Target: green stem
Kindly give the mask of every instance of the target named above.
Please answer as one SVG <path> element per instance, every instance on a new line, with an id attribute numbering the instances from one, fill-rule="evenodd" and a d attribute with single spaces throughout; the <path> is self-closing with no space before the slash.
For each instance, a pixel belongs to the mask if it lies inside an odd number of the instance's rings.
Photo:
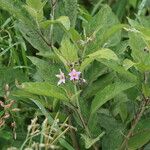
<path id="1" fill-rule="evenodd" d="M 25 140 L 20 149 L 20 150 L 24 150 L 23 149 L 28 141 L 34 137 L 40 135 L 41 133 L 40 132 L 34 135 L 30 136 L 29 135 L 28 133 L 27 136 Z"/>
<path id="2" fill-rule="evenodd" d="M 126 146 L 128 141 L 132 135 L 133 132 L 136 126 L 140 120 L 145 110 L 146 106 L 148 102 L 146 99 L 145 99 L 141 106 L 139 111 L 136 116 L 130 129 L 122 144 L 120 148 L 120 150 L 123 150 Z"/>
<path id="3" fill-rule="evenodd" d="M 141 118 L 146 108 L 146 107 L 149 103 L 149 99 L 147 97 L 146 98 L 144 94 L 142 94 L 143 98 L 141 104 L 141 105 L 138 112 L 137 113 L 134 118 L 135 118 L 132 123 L 131 127 L 122 143 L 119 150 L 121 150 L 125 149 L 126 145 L 127 145 L 128 141 L 132 135 L 134 131 L 134 130 Z M 146 85 L 148 78 L 147 80 L 148 72 L 145 72 L 144 75 L 144 82 Z"/>
<path id="4" fill-rule="evenodd" d="M 51 11 L 50 18 L 53 22 L 54 19 L 55 7 L 55 0 L 51 0 Z M 50 42 L 52 46 L 53 44 L 53 24 L 51 24 L 50 31 L 50 41 L 52 42 Z"/>
<path id="5" fill-rule="evenodd" d="M 89 127 L 87 127 L 82 115 L 81 108 L 80 110 L 79 98 L 78 97 L 76 83 L 74 86 L 74 89 L 76 97 L 76 102 L 77 106 L 76 111 L 81 121 L 84 128 L 85 128 L 86 132 L 87 133 L 90 138 L 91 136 L 90 132 L 88 128 Z M 93 146 L 94 150 L 98 150 L 98 149 L 95 144 Z"/>
<path id="6" fill-rule="evenodd" d="M 73 144 L 73 145 L 76 150 L 80 150 L 79 144 L 77 139 L 76 134 L 74 129 L 70 128 L 70 134 Z M 72 124 L 72 120 L 71 119 L 73 118 L 69 117 L 68 122 L 70 126 L 74 126 Z"/>
<path id="7" fill-rule="evenodd" d="M 76 97 L 76 101 L 77 109 L 76 110 L 78 114 L 83 126 L 86 130 L 89 135 L 89 130 L 88 130 L 84 120 L 82 116 L 82 115 L 79 102 L 77 91 L 77 89 L 76 85 L 74 85 L 74 89 Z"/>
<path id="8" fill-rule="evenodd" d="M 82 55 L 82 59 L 84 59 L 86 51 L 86 45 L 84 45 L 84 47 Z M 86 42 L 86 32 L 84 27 L 83 30 L 84 39 Z"/>
<path id="9" fill-rule="evenodd" d="M 64 131 L 55 138 L 53 142 L 52 140 L 51 146 L 53 144 L 62 136 L 69 130 L 69 127 L 67 127 Z"/>

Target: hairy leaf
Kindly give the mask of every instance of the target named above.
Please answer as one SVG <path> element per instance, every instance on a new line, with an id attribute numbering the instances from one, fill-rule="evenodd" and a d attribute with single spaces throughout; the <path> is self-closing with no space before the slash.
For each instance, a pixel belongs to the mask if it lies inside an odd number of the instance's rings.
<path id="1" fill-rule="evenodd" d="M 140 132 L 134 135 L 129 139 L 128 144 L 128 148 L 132 150 L 138 150 L 136 149 L 140 148 L 147 143 L 150 139 L 150 130 L 148 130 L 146 131 Z"/>
<path id="2" fill-rule="evenodd" d="M 99 12 L 88 22 L 85 25 L 86 36 L 91 39 L 87 46 L 86 53 L 88 54 L 104 46 L 105 45 L 107 45 L 107 47 L 113 46 L 117 44 L 120 40 L 120 32 L 116 32 L 118 31 L 120 27 L 118 25 L 117 29 L 116 26 L 112 31 L 108 32 L 109 28 L 113 26 L 114 25 L 119 24 L 119 22 L 117 18 L 111 10 L 109 6 L 107 5 L 103 5 L 103 6 Z M 97 29 L 99 29 L 95 36 L 92 36 L 95 31 L 97 31 Z M 114 34 L 113 35 L 113 36 L 110 35 Z M 104 42 L 101 42 L 102 41 Z"/>
<path id="3" fill-rule="evenodd" d="M 71 64 L 79 60 L 78 59 L 77 49 L 73 44 L 73 42 L 72 44 L 69 38 L 65 36 L 62 41 L 61 44 L 60 50 L 61 54 L 61 56 L 65 59 L 68 64 Z"/>
<path id="4" fill-rule="evenodd" d="M 96 112 L 100 107 L 108 101 L 113 98 L 121 92 L 130 88 L 134 86 L 136 84 L 134 83 L 127 83 L 117 82 L 112 84 L 111 84 L 106 87 L 102 90 L 98 92 L 92 102 L 91 108 L 91 112 L 92 114 Z"/>
<path id="5" fill-rule="evenodd" d="M 44 81 L 49 82 L 55 84 L 57 84 L 58 78 L 56 78 L 56 74 L 60 74 L 59 73 L 60 66 L 57 64 L 53 64 L 55 63 L 45 61 L 36 57 L 28 57 L 34 65 L 36 65 L 38 72 L 40 75 L 40 76 Z"/>
<path id="6" fill-rule="evenodd" d="M 104 48 L 102 49 L 96 51 L 96 52 L 89 54 L 87 58 L 85 58 L 85 59 L 82 63 L 80 69 L 80 71 L 83 71 L 90 63 L 96 59 L 96 60 L 99 59 L 97 60 L 101 59 L 112 60 L 118 61 L 118 57 L 117 56 L 113 51 L 109 49 Z"/>
<path id="7" fill-rule="evenodd" d="M 24 82 L 26 83 L 22 83 L 20 87 L 21 87 L 21 89 L 34 94 L 40 95 L 53 97 L 61 100 L 68 100 L 65 94 L 64 90 L 56 86 L 49 84 L 51 83 L 43 82 Z"/>
<path id="8" fill-rule="evenodd" d="M 99 141 L 101 137 L 106 133 L 104 132 L 102 132 L 99 136 L 93 139 L 89 138 L 87 135 L 83 134 L 81 135 L 84 140 L 85 144 L 85 148 L 88 149 L 94 144 L 98 141 Z"/>

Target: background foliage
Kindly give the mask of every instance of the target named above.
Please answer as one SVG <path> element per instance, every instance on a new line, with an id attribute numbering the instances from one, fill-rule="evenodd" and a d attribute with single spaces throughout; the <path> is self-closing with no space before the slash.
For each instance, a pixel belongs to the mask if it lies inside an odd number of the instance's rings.
<path id="1" fill-rule="evenodd" d="M 105 150 L 150 150 L 150 109 L 149 107 L 150 101 L 150 1 L 148 0 L 0 0 L 0 79 L 0 148 L 5 150 L 28 149 L 42 150 L 55 149 L 82 150 L 86 149 Z M 79 80 L 70 81 L 68 75 L 74 69 L 81 72 Z M 60 70 L 66 75 L 66 84 L 56 85 L 59 79 L 55 76 L 58 75 Z"/>

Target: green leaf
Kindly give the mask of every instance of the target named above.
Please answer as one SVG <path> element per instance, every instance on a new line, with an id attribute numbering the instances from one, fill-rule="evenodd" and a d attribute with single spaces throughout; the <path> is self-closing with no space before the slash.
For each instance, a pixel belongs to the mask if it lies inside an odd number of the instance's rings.
<path id="1" fill-rule="evenodd" d="M 78 59 L 77 49 L 67 36 L 64 36 L 63 40 L 62 40 L 60 49 L 61 55 L 66 61 L 68 64 L 71 64 L 79 60 Z"/>
<path id="2" fill-rule="evenodd" d="M 66 29 L 67 30 L 71 29 L 70 28 L 70 22 L 69 17 L 65 16 L 62 16 L 57 19 L 55 20 L 61 23 Z"/>
<path id="3" fill-rule="evenodd" d="M 35 99 L 30 98 L 30 100 L 34 102 L 36 104 L 43 114 L 44 115 L 47 117 L 51 125 L 53 124 L 54 120 L 51 116 L 49 112 L 48 114 L 48 112 L 42 104 L 41 102 Z"/>
<path id="4" fill-rule="evenodd" d="M 116 7 L 115 6 L 114 10 L 119 19 L 122 20 L 122 18 L 123 18 L 126 11 L 126 7 L 128 3 L 128 0 L 119 0 L 118 2 L 117 0 Z"/>
<path id="5" fill-rule="evenodd" d="M 99 114 L 96 113 L 89 119 L 89 115 L 90 115 L 89 111 L 90 107 L 88 107 L 88 106 L 84 104 L 85 105 L 81 107 L 85 107 L 86 107 L 86 111 L 85 108 L 84 109 L 83 113 L 85 114 L 86 113 L 87 120 L 88 118 L 89 120 L 88 121 L 88 122 L 87 126 L 91 134 L 91 137 L 95 138 L 98 137 L 103 130 L 101 127 L 97 128 L 97 126 L 100 126 L 99 121 Z"/>
<path id="6" fill-rule="evenodd" d="M 55 13 L 56 17 L 63 16 L 68 16 L 70 20 L 72 28 L 73 27 L 74 27 L 76 22 L 77 16 L 77 11 L 78 5 L 77 7 L 78 3 L 77 5 L 77 0 L 66 0 L 62 1 L 58 1 L 57 7 L 56 8 L 56 12 L 55 10 L 56 14 Z"/>
<path id="7" fill-rule="evenodd" d="M 35 18 L 33 18 L 23 6 L 21 2 L 19 0 L 18 2 L 10 0 L 0 0 L 0 7 L 5 10 L 12 14 L 14 16 L 15 16 L 18 21 L 19 22 L 15 23 L 16 28 L 18 28 L 22 34 L 25 39 L 36 49 L 42 52 L 47 51 L 51 51 L 51 46 L 47 39 L 44 37 L 39 29 L 35 20 Z"/>
<path id="8" fill-rule="evenodd" d="M 24 82 L 28 80 L 28 79 L 25 75 L 22 70 L 18 69 L 11 68 L 7 67 L 8 68 L 4 67 L 1 67 L 0 70 L 0 96 L 3 96 L 4 92 L 3 94 L 4 90 L 3 90 L 6 84 L 9 84 L 9 86 L 12 86 L 12 82 L 14 85 L 15 81 L 16 80 L 22 82 Z M 13 88 L 12 89 L 13 91 Z"/>
<path id="9" fill-rule="evenodd" d="M 137 0 L 129 0 L 129 4 L 133 6 L 135 8 L 136 8 Z"/>
<path id="10" fill-rule="evenodd" d="M 12 140 L 13 137 L 11 132 L 3 129 L 4 130 L 0 130 L 1 138 L 3 138 L 7 140 L 7 141 Z"/>
<path id="11" fill-rule="evenodd" d="M 123 137 L 121 133 L 123 130 L 121 127 L 116 128 L 115 126 L 115 128 L 111 128 L 110 132 L 106 133 L 106 137 L 105 135 L 104 138 L 102 140 L 102 150 L 119 150 L 119 147 L 122 141 Z"/>
<path id="12" fill-rule="evenodd" d="M 130 33 L 129 36 L 130 40 L 129 38 L 129 44 L 132 50 L 132 54 L 131 52 L 133 58 L 136 63 L 136 65 L 135 65 L 139 70 L 143 72 L 148 71 L 150 70 L 150 54 L 148 49 L 147 48 L 147 43 L 143 39 L 139 33 Z"/>
<path id="13" fill-rule="evenodd" d="M 89 85 L 98 79 L 99 77 L 104 75 L 108 73 L 108 68 L 104 65 L 101 63 L 97 61 L 94 61 L 85 69 L 84 74 L 84 78 L 88 80 L 87 81 Z"/>
<path id="14" fill-rule="evenodd" d="M 51 46 L 47 39 L 44 37 L 43 36 L 39 30 L 39 29 L 36 28 L 36 25 L 33 26 L 35 27 L 29 26 L 31 25 L 24 22 L 25 23 L 19 23 L 21 22 L 17 23 L 16 25 L 19 29 L 25 39 L 36 49 L 41 52 L 49 52 L 47 51 L 51 52 Z"/>
<path id="15" fill-rule="evenodd" d="M 104 64 L 109 68 L 113 70 L 118 73 L 121 77 L 127 81 L 137 82 L 137 77 L 132 73 L 124 69 L 124 68 L 121 63 L 120 65 L 118 62 L 114 61 L 108 61 L 107 59 L 107 61 L 99 59 L 96 59 L 99 61 Z"/>
<path id="16" fill-rule="evenodd" d="M 122 41 L 114 47 L 113 46 L 113 51 L 118 55 L 125 54 L 123 53 L 127 50 L 128 44 L 129 46 L 128 40 L 124 40 L 126 41 Z"/>
<path id="17" fill-rule="evenodd" d="M 148 28 L 146 28 L 142 27 L 138 29 L 140 30 L 142 36 L 145 40 L 150 42 L 150 29 Z"/>
<path id="18" fill-rule="evenodd" d="M 80 71 L 83 72 L 85 68 L 89 65 L 90 65 L 90 63 L 94 60 L 91 58 L 85 58 L 80 67 Z"/>
<path id="19" fill-rule="evenodd" d="M 96 112 L 100 107 L 108 101 L 115 97 L 117 95 L 121 92 L 130 88 L 134 86 L 136 84 L 134 83 L 127 83 L 118 82 L 111 84 L 106 87 L 102 90 L 97 93 L 93 101 L 92 100 L 91 112 L 92 114 Z"/>
<path id="20" fill-rule="evenodd" d="M 104 48 L 99 50 L 98 50 L 95 52 L 89 55 L 88 54 L 89 58 L 96 59 L 100 59 L 103 58 L 101 59 L 112 60 L 116 60 L 117 62 L 118 58 L 117 56 L 112 50 Z"/>
<path id="21" fill-rule="evenodd" d="M 110 37 L 111 39 L 113 35 L 114 37 L 114 33 L 115 34 L 122 29 L 126 27 L 127 29 L 128 25 L 124 24 L 117 24 L 115 25 L 114 25 L 108 29 L 106 33 L 105 32 L 102 40 L 101 40 L 99 44 L 102 45 L 106 43 L 107 42 L 108 43 L 112 41 L 109 41 Z"/>
<path id="22" fill-rule="evenodd" d="M 53 49 L 56 55 L 60 61 L 62 61 L 65 66 L 67 70 L 69 70 L 68 65 L 68 63 L 66 59 L 65 59 L 57 48 L 53 47 Z"/>
<path id="23" fill-rule="evenodd" d="M 0 116 L 1 118 L 4 114 L 4 111 L 0 111 Z"/>
<path id="24" fill-rule="evenodd" d="M 90 13 L 84 6 L 80 5 L 79 6 L 78 10 L 79 10 L 78 18 L 83 21 L 83 27 L 84 25 L 84 21 L 86 24 L 88 20 L 89 21 L 91 18 L 92 20 L 92 15 Z"/>
<path id="25" fill-rule="evenodd" d="M 80 71 L 83 71 L 90 63 L 96 59 L 97 60 L 102 59 L 111 60 L 118 61 L 119 60 L 117 56 L 113 51 L 109 49 L 104 48 L 99 50 L 98 50 L 95 52 L 91 54 L 90 53 L 86 59 L 85 57 L 85 59 L 82 63 L 80 67 Z"/>
<path id="26" fill-rule="evenodd" d="M 61 145 L 67 149 L 68 150 L 75 150 L 67 141 L 62 138 L 59 138 L 59 141 L 60 145 Z"/>
<path id="27" fill-rule="evenodd" d="M 120 116 L 123 122 L 125 122 L 126 119 L 128 115 L 127 108 L 127 107 L 126 103 L 121 103 L 119 107 L 120 110 L 119 111 Z"/>
<path id="28" fill-rule="evenodd" d="M 126 70 L 127 70 L 136 64 L 132 61 L 128 59 L 125 59 L 123 62 L 123 66 L 125 69 Z"/>
<path id="29" fill-rule="evenodd" d="M 72 41 L 73 41 L 77 43 L 78 42 L 82 39 L 81 35 L 80 34 L 76 29 L 72 28 L 69 30 L 69 32 L 71 35 L 70 34 Z"/>
<path id="30" fill-rule="evenodd" d="M 102 109 L 102 108 L 98 111 L 97 115 L 99 118 L 98 124 L 99 123 L 97 126 L 99 126 L 106 130 L 106 133 L 102 140 L 102 150 L 118 150 L 123 138 L 122 132 L 124 131 L 124 127 L 123 126 L 120 122 L 120 121 L 115 119 L 114 116 L 112 116 L 110 111 L 107 109 Z"/>
<path id="31" fill-rule="evenodd" d="M 104 136 L 105 132 L 102 132 L 99 136 L 93 139 L 92 139 L 87 136 L 88 135 L 82 134 L 81 135 L 84 140 L 85 144 L 85 148 L 88 149 L 94 144 L 98 141 L 100 140 L 100 138 Z"/>
<path id="32" fill-rule="evenodd" d="M 49 27 L 53 24 L 62 24 L 66 30 L 65 31 L 70 29 L 70 22 L 69 17 L 65 16 L 62 16 L 57 19 L 55 20 L 47 20 L 40 23 L 40 26 L 44 28 L 48 28 Z M 63 29 L 62 27 L 61 29 Z"/>
<path id="33" fill-rule="evenodd" d="M 56 86 L 49 84 L 51 83 L 43 82 L 24 82 L 26 83 L 22 83 L 20 87 L 21 87 L 21 89 L 34 94 L 40 95 L 53 97 L 61 100 L 68 100 L 65 94 L 64 90 Z"/>
<path id="34" fill-rule="evenodd" d="M 5 10 L 7 11 L 22 21 L 24 20 L 25 22 L 25 19 L 28 23 L 29 20 L 33 21 L 33 18 L 31 19 L 31 16 L 30 17 L 25 9 L 23 9 L 22 4 L 24 3 L 22 3 L 18 1 L 18 2 L 10 0 L 0 0 L 0 7 Z"/>
<path id="35" fill-rule="evenodd" d="M 90 39 L 92 34 L 99 29 L 95 36 L 93 37 L 92 37 L 91 41 L 87 44 L 86 49 L 86 54 L 90 54 L 92 52 L 96 51 L 96 50 L 105 46 L 109 47 L 111 46 L 115 46 L 118 42 L 119 44 L 120 38 L 120 32 L 119 30 L 123 27 L 118 27 L 121 25 L 114 27 L 111 26 L 118 25 L 119 23 L 118 18 L 115 16 L 111 9 L 108 5 L 103 5 L 99 12 L 86 23 L 85 23 L 84 27 L 85 25 L 86 36 Z M 109 30 L 111 28 L 114 30 Z"/>
<path id="36" fill-rule="evenodd" d="M 137 16 L 137 17 L 139 21 L 142 26 L 147 27 L 149 28 L 150 26 L 150 19 L 147 15 L 147 17 L 142 15 L 143 16 Z M 148 2 L 148 1 L 147 0 L 147 2 Z"/>
<path id="37" fill-rule="evenodd" d="M 50 102 L 49 100 L 48 102 L 42 99 L 37 95 L 31 93 L 20 89 L 16 89 L 18 90 L 15 90 L 11 92 L 11 96 L 15 97 L 16 98 L 17 96 L 18 100 L 22 99 L 21 100 L 23 99 L 24 101 L 28 101 L 28 99 L 34 99 L 40 102 L 44 107 L 48 107 L 49 108 L 52 104 L 51 100 Z"/>
<path id="38" fill-rule="evenodd" d="M 84 89 L 82 96 L 87 99 L 93 96 L 100 90 L 101 90 L 106 86 L 112 82 L 114 78 L 114 73 L 111 73 L 103 75 L 101 77 L 91 84 Z"/>
<path id="39" fill-rule="evenodd" d="M 78 4 L 77 0 L 64 0 L 62 1 L 58 1 L 56 6 L 55 13 L 55 18 L 59 18 L 61 16 L 68 16 L 70 21 L 70 26 L 74 28 L 76 23 L 77 16 L 78 10 Z M 56 42 L 60 43 L 65 32 L 59 27 L 61 26 L 55 25 L 54 28 L 54 41 L 58 41 Z"/>
<path id="40" fill-rule="evenodd" d="M 141 119 L 138 123 L 134 130 L 134 133 L 136 133 L 147 130 L 150 130 L 150 125 L 149 127 L 150 122 L 150 118 L 148 116 L 147 118 Z"/>
<path id="41" fill-rule="evenodd" d="M 145 145 L 143 150 L 149 150 L 150 148 L 150 143 L 148 144 L 146 146 Z"/>
<path id="42" fill-rule="evenodd" d="M 55 84 L 57 84 L 58 78 L 56 78 L 56 74 L 60 73 L 59 72 L 59 70 L 61 66 L 59 66 L 59 65 L 55 63 L 54 65 L 54 63 L 45 61 L 36 57 L 30 57 L 32 56 L 28 57 L 34 65 L 36 65 L 38 73 L 40 74 L 40 76 L 44 81 L 49 82 Z"/>
<path id="43" fill-rule="evenodd" d="M 145 97 L 149 97 L 150 95 L 150 86 L 146 84 L 142 84 L 142 91 Z"/>
<path id="44" fill-rule="evenodd" d="M 140 38 L 139 34 L 135 33 L 130 33 L 129 36 L 130 40 L 129 38 L 129 44 L 131 47 L 132 51 L 132 55 L 134 59 L 134 60 L 140 62 L 144 60 L 144 55 L 147 55 L 145 54 L 144 53 L 144 49 L 146 45 L 145 44 L 141 37 Z"/>
<path id="45" fill-rule="evenodd" d="M 150 130 L 145 131 L 141 132 L 140 132 L 134 135 L 129 139 L 128 144 L 128 148 L 131 150 L 136 150 L 140 148 L 146 144 L 150 139 Z"/>
<path id="46" fill-rule="evenodd" d="M 47 1 L 48 0 L 41 1 L 43 0 L 26 0 L 27 5 L 24 6 L 31 15 L 31 17 L 32 15 L 34 19 L 35 17 L 35 20 L 39 22 L 43 20 L 44 18 L 43 12 L 43 8 Z"/>
<path id="47" fill-rule="evenodd" d="M 26 3 L 33 8 L 38 11 L 42 9 L 43 9 L 43 7 L 47 1 L 47 0 L 42 1 L 44 0 L 26 0 Z"/>
<path id="48" fill-rule="evenodd" d="M 130 99 L 126 96 L 128 95 L 123 92 L 121 92 L 121 93 L 117 95 L 114 99 L 114 100 L 113 115 L 116 116 L 119 114 L 123 122 L 125 121 L 128 115 L 128 110 L 127 103 L 129 100 Z"/>

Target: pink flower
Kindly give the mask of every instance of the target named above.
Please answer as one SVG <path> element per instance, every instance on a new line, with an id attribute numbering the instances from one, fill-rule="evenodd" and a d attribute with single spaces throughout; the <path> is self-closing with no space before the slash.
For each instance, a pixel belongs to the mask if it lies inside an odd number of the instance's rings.
<path id="1" fill-rule="evenodd" d="M 81 72 L 77 72 L 74 68 L 69 74 L 70 78 L 70 80 L 79 80 L 79 79 Z"/>
<path id="2" fill-rule="evenodd" d="M 63 72 L 62 72 L 60 68 L 60 74 L 57 74 L 56 77 L 60 79 L 59 80 L 57 84 L 58 85 L 63 84 L 61 83 L 65 83 L 65 76 Z"/>

